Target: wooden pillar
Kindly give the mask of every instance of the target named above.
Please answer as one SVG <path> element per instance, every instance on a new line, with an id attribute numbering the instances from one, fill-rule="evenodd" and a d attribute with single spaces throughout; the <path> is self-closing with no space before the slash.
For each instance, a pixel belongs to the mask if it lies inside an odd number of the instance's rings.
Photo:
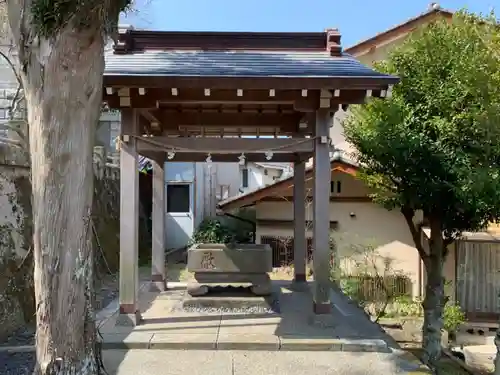
<path id="1" fill-rule="evenodd" d="M 302 283 L 306 281 L 306 260 L 307 248 L 305 228 L 305 201 L 306 197 L 305 180 L 305 161 L 299 161 L 294 163 L 294 186 L 293 190 L 294 204 L 294 283 Z"/>
<path id="2" fill-rule="evenodd" d="M 330 256 L 329 239 L 330 205 L 329 201 L 330 195 L 330 184 L 331 176 L 329 150 L 330 151 L 328 134 L 331 120 L 329 109 L 321 109 L 316 112 L 316 125 L 315 123 L 316 134 L 314 156 L 314 186 L 313 215 L 313 258 L 314 276 L 313 309 L 315 314 L 329 314 L 331 310 L 330 297 L 331 288 L 330 281 Z"/>
<path id="3" fill-rule="evenodd" d="M 165 163 L 163 158 L 160 160 L 151 160 L 153 169 L 152 198 L 152 265 L 151 282 L 150 291 L 165 291 L 167 287 L 166 284 L 165 246 L 165 202 L 164 198 L 165 190 L 165 173 L 164 169 Z"/>
<path id="4" fill-rule="evenodd" d="M 131 109 L 124 109 L 121 116 L 122 138 L 120 150 L 120 261 L 119 284 L 119 316 L 116 322 L 117 325 L 136 325 L 140 323 L 141 317 L 138 305 L 138 276 L 139 218 L 139 192 L 138 157 L 135 139 L 127 136 L 138 134 L 137 113 Z"/>

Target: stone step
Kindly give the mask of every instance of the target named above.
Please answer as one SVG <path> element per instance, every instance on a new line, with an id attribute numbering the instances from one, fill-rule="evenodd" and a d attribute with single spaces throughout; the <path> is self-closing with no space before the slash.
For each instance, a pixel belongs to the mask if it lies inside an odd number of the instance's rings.
<path id="1" fill-rule="evenodd" d="M 385 342 L 381 340 L 349 339 L 307 338 L 294 337 L 289 338 L 272 335 L 256 334 L 237 335 L 229 334 L 218 335 L 204 334 L 176 334 L 160 333 L 154 334 L 138 332 L 127 334 L 104 334 L 102 341 L 102 350 L 131 349 L 176 350 L 246 350 L 269 351 L 324 351 L 361 352 L 372 352 L 389 353 L 390 351 Z M 0 347 L 0 352 L 14 353 L 19 352 L 35 352 L 35 345 L 27 346 Z"/>
<path id="2" fill-rule="evenodd" d="M 283 337 L 267 334 L 215 334 L 195 333 L 191 334 L 161 333 L 133 332 L 129 334 L 103 334 L 103 349 L 148 349 L 181 350 L 250 350 L 273 351 L 334 351 L 357 352 L 376 352 L 389 353 L 390 349 L 383 340 L 321 338 L 293 337 Z"/>

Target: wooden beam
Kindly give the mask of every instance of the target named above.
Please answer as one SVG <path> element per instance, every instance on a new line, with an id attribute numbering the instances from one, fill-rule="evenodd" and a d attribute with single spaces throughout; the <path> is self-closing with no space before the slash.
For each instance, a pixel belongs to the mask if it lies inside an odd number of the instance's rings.
<path id="1" fill-rule="evenodd" d="M 138 88 L 129 88 L 128 106 L 135 108 L 154 109 L 166 105 L 206 105 L 210 106 L 227 104 L 240 105 L 293 105 L 296 111 L 307 112 L 313 112 L 319 108 L 320 90 L 303 90 L 307 93 L 306 97 L 302 95 L 302 90 L 273 90 L 274 95 L 272 97 L 269 90 L 248 90 L 242 91 L 242 96 L 237 96 L 237 90 L 186 89 L 178 90 L 174 96 L 171 89 L 160 89 L 156 88 L 148 89 L 145 95 L 140 95 Z M 366 90 L 333 90 L 338 92 L 338 96 L 332 97 L 330 103 L 332 108 L 342 104 L 363 104 L 366 98 Z M 110 108 L 121 108 L 123 103 L 120 101 L 120 97 L 114 89 L 111 94 L 104 92 L 103 101 L 107 102 Z M 383 90 L 372 90 L 372 96 L 381 96 Z M 207 96 L 205 90 L 210 90 L 210 95 Z"/>
<path id="2" fill-rule="evenodd" d="M 294 138 L 296 139 L 284 138 L 228 138 L 206 137 L 148 137 L 138 139 L 138 149 L 140 152 L 145 151 L 152 151 L 164 149 L 174 149 L 176 153 L 230 154 L 253 153 L 264 153 L 271 150 L 274 154 L 289 153 L 311 153 L 314 149 L 314 139 Z"/>
<path id="3" fill-rule="evenodd" d="M 160 121 L 152 111 L 145 109 L 141 109 L 143 110 L 140 110 L 141 115 L 145 118 L 153 125 L 154 123 L 159 124 L 160 122 Z"/>
<path id="4" fill-rule="evenodd" d="M 169 76 L 129 76 L 112 75 L 108 76 L 104 76 L 104 87 L 124 87 L 147 88 L 148 90 L 154 88 L 176 88 L 180 90 L 188 88 L 197 88 L 201 89 L 210 88 L 211 90 L 220 89 L 233 89 L 254 90 L 259 89 L 268 90 L 272 88 L 279 90 L 300 90 L 304 89 L 311 90 L 325 89 L 340 90 L 351 89 L 368 90 L 366 89 L 378 90 L 387 89 L 388 85 L 398 84 L 399 78 L 389 76 L 373 77 L 317 77 L 313 78 L 307 77 L 197 77 L 193 76 L 189 77 Z"/>
<path id="5" fill-rule="evenodd" d="M 270 95 L 270 90 L 251 90 L 241 91 L 242 96 L 238 96 L 238 90 L 230 90 L 226 89 L 218 90 L 214 90 L 209 88 L 201 89 L 192 89 L 188 88 L 175 91 L 177 95 L 173 95 L 172 90 L 163 88 L 154 88 L 148 89 L 146 95 L 140 95 L 138 88 L 130 88 L 130 101 L 132 107 L 141 108 L 155 108 L 165 104 L 239 104 L 243 105 L 248 104 L 293 104 L 295 100 L 300 99 L 300 90 L 274 90 L 274 95 Z M 107 102 L 110 107 L 118 107 L 120 104 L 116 90 L 112 90 L 111 94 L 105 91 L 103 95 L 103 100 Z M 209 90 L 210 95 L 206 95 L 206 90 Z M 314 96 L 308 100 L 314 101 Z"/>
<path id="6" fill-rule="evenodd" d="M 275 113 L 228 113 L 206 112 L 173 112 L 158 110 L 156 114 L 164 128 L 175 128 L 179 126 L 227 127 L 265 127 L 270 126 L 287 128 L 298 127 L 301 117 L 300 113 L 283 114 Z"/>
<path id="7" fill-rule="evenodd" d="M 278 162 L 285 163 L 294 161 L 294 154 L 290 153 L 282 153 L 274 155 L 272 161 L 267 161 L 265 153 L 245 153 L 245 158 L 246 162 Z M 207 157 L 206 153 L 186 153 L 175 153 L 174 157 L 167 162 L 205 162 Z M 238 154 L 219 154 L 213 153 L 211 156 L 212 162 L 221 162 L 238 163 Z M 164 157 L 166 151 L 141 151 L 140 154 L 151 159 L 154 159 Z M 303 154 L 305 159 L 311 158 L 312 153 L 308 154 Z"/>

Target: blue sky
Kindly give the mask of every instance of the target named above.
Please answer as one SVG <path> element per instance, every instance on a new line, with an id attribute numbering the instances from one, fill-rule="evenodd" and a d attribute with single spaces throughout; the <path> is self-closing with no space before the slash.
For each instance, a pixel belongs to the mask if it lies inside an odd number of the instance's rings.
<path id="1" fill-rule="evenodd" d="M 321 31 L 327 28 L 337 27 L 342 35 L 342 45 L 347 47 L 394 26 L 425 11 L 431 1 L 427 0 L 348 0 L 344 1 L 334 0 L 206 0 L 136 0 L 138 9 L 122 19 L 122 23 L 132 24 L 136 27 L 159 30 L 192 31 Z M 485 13 L 495 7 L 497 15 L 500 15 L 500 0 L 447 0 L 439 3 L 443 8 L 457 10 L 465 7 L 471 11 Z"/>

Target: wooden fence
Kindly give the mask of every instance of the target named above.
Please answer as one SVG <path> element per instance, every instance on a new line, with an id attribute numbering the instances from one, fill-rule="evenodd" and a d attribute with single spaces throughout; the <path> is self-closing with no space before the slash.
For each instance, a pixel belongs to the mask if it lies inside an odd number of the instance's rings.
<path id="1" fill-rule="evenodd" d="M 378 302 L 384 301 L 389 294 L 392 298 L 405 296 L 406 297 L 412 297 L 412 282 L 410 278 L 405 275 L 388 273 L 384 275 L 370 274 L 363 272 L 356 274 L 347 262 L 340 261 L 340 278 L 339 282 L 351 289 L 351 293 L 358 295 L 366 301 Z M 285 236 L 261 236 L 260 242 L 263 244 L 269 244 L 272 250 L 272 259 L 273 267 L 278 267 L 293 265 L 294 255 L 293 251 L 294 245 L 294 241 L 293 237 Z M 312 238 L 306 238 L 307 244 L 307 259 L 310 263 L 313 258 L 313 243 Z"/>
<path id="2" fill-rule="evenodd" d="M 94 172 L 96 176 L 99 180 L 106 179 L 114 180 L 118 180 L 120 176 L 120 170 L 119 165 L 120 159 L 119 152 L 111 153 L 107 154 L 105 147 L 101 146 L 95 146 L 94 149 L 93 160 Z"/>

